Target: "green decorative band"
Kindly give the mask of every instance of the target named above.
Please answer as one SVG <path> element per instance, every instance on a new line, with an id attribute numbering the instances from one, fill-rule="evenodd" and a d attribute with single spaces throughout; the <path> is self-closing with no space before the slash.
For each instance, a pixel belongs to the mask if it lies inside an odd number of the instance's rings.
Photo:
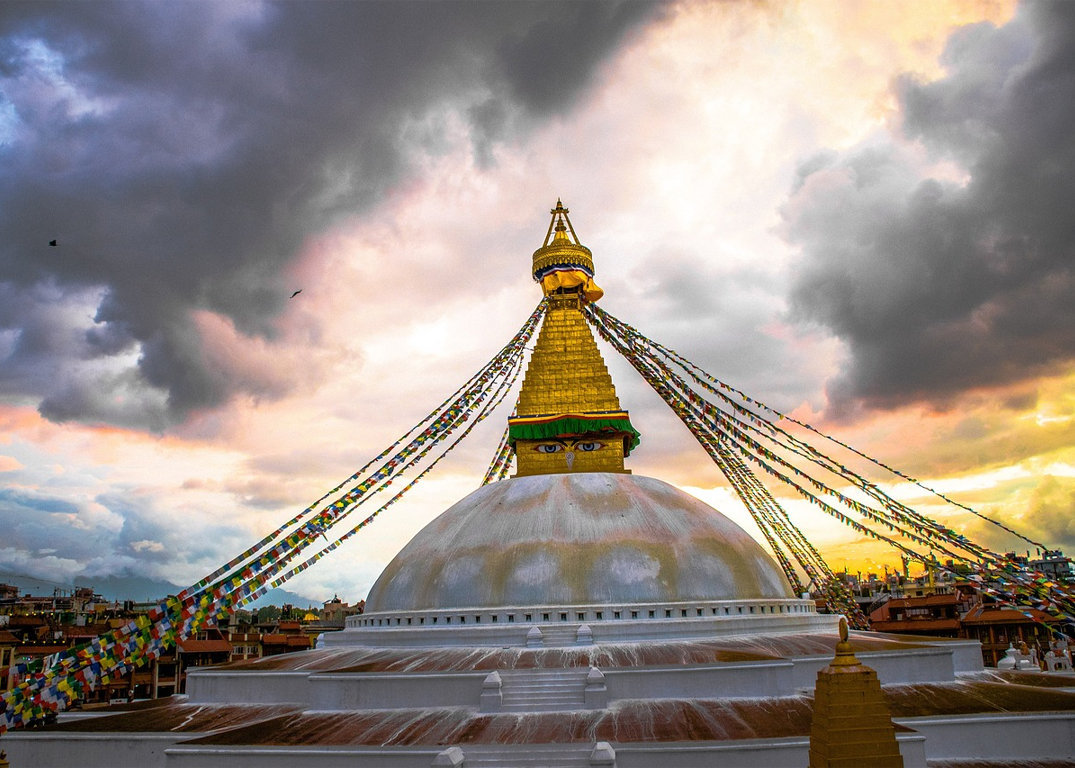
<path id="1" fill-rule="evenodd" d="M 632 426 L 625 412 L 621 418 L 592 417 L 582 414 L 570 414 L 561 416 L 532 419 L 517 418 L 508 420 L 509 430 L 509 439 L 513 442 L 520 439 L 530 440 L 551 439 L 568 435 L 578 435 L 596 432 L 606 432 L 611 433 L 620 432 L 628 434 L 627 453 L 640 443 L 640 433 Z"/>

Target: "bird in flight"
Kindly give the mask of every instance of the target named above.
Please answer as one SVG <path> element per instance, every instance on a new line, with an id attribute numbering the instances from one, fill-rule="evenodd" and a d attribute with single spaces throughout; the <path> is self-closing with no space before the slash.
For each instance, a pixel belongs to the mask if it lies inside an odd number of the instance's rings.
<path id="1" fill-rule="evenodd" d="M 295 298 L 298 294 L 302 292 L 302 289 L 297 289 L 290 297 L 291 299 Z"/>
<path id="2" fill-rule="evenodd" d="M 55 239 L 49 241 L 49 246 L 53 246 L 54 247 L 58 245 L 58 241 Z"/>

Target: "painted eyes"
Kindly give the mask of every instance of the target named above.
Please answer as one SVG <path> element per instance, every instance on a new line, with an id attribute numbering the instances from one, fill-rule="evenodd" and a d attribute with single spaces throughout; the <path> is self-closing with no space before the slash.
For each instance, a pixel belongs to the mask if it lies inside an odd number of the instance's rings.
<path id="1" fill-rule="evenodd" d="M 597 451 L 603 448 L 604 444 L 598 441 L 581 441 L 572 444 L 571 448 L 581 452 L 590 452 Z M 563 443 L 542 443 L 535 446 L 536 451 L 542 453 L 549 454 L 562 452 L 568 449 Z"/>

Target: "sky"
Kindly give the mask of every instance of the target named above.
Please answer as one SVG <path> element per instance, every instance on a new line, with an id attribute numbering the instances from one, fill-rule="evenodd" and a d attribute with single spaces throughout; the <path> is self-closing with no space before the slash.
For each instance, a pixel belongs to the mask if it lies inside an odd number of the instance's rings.
<path id="1" fill-rule="evenodd" d="M 516 331 L 541 297 L 528 271 L 558 197 L 564 200 L 579 238 L 593 251 L 605 309 L 755 397 L 823 429 L 1050 546 L 1075 550 L 1075 99 L 1075 4 L 1053 2 L 726 2 L 3 3 L 0 7 L 0 572 L 68 584 L 108 575 L 192 583 L 301 510 L 394 441 L 488 360 Z M 401 504 L 288 586 L 311 600 L 361 599 L 384 565 L 427 521 L 478 485 L 503 429 L 504 412 L 494 416 Z M 667 479 L 751 527 L 712 463 L 655 395 L 606 347 L 606 360 L 643 443 L 628 462 L 635 473 Z M 899 558 L 789 500 L 788 508 L 836 569 L 879 570 Z M 879 475 L 894 494 L 1001 552 L 1026 544 Z"/>

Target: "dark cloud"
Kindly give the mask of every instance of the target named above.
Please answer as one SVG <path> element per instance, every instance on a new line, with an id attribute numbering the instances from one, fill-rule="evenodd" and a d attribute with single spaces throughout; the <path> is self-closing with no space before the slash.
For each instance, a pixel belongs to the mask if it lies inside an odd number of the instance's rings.
<path id="1" fill-rule="evenodd" d="M 39 398 L 48 418 L 111 422 L 120 419 L 159 429 L 196 409 L 217 406 L 237 393 L 278 394 L 280 383 L 230 377 L 206 360 L 190 313 L 202 309 L 228 316 L 240 333 L 269 340 L 291 288 L 281 276 L 306 237 L 375 203 L 386 187 L 407 173 L 410 149 L 404 127 L 448 107 L 471 119 L 476 153 L 490 163 L 490 144 L 569 106 L 630 29 L 652 18 L 658 7 L 645 3 L 339 2 L 258 4 L 204 3 L 15 3 L 0 6 L 0 253 L 0 290 L 20 295 L 47 286 L 62 297 L 94 295 L 90 316 L 73 323 L 47 319 L 49 301 L 23 299 L 23 313 L 0 312 L 0 365 L 4 396 Z M 125 408 L 116 408 L 110 394 L 118 378 L 130 398 Z"/>
<path id="2" fill-rule="evenodd" d="M 897 82 L 903 136 L 921 149 L 899 140 L 876 139 L 847 153 L 826 153 L 804 163 L 784 212 L 787 236 L 804 254 L 791 291 L 793 317 L 802 322 L 821 324 L 844 341 L 850 353 L 846 367 L 829 385 L 829 396 L 836 413 L 862 406 L 885 408 L 922 400 L 942 408 L 954 395 L 975 387 L 1008 384 L 1049 372 L 1075 358 L 1075 221 L 1070 212 L 1075 195 L 1075 5 L 1066 3 L 1027 3 L 1003 29 L 982 23 L 959 30 L 950 38 L 944 56 L 945 76 L 927 84 L 907 75 Z M 934 164 L 943 163 L 965 175 L 921 173 L 923 151 Z"/>

